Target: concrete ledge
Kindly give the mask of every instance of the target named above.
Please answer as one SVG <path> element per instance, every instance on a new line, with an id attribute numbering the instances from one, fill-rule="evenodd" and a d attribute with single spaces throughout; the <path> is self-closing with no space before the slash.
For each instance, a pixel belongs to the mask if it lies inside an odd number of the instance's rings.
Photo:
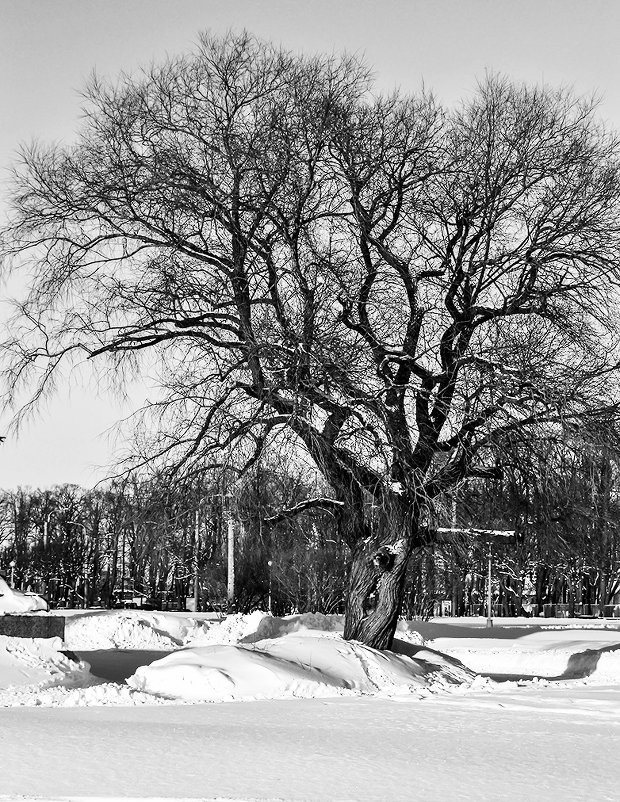
<path id="1" fill-rule="evenodd" d="M 35 616 L 11 614 L 0 615 L 0 635 L 15 637 L 32 638 L 47 638 L 58 637 L 64 640 L 65 630 L 65 618 L 61 616 Z"/>

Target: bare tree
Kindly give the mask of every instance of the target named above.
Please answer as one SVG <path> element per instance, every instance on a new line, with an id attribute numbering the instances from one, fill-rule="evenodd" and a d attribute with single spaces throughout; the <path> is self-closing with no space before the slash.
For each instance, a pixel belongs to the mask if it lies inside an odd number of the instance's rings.
<path id="1" fill-rule="evenodd" d="M 245 35 L 201 39 L 196 53 L 111 85 L 94 79 L 87 90 L 84 125 L 75 147 L 27 148 L 15 175 L 12 224 L 3 232 L 4 257 L 33 272 L 32 286 L 5 346 L 10 397 L 16 398 L 25 386 L 33 403 L 57 381 L 63 364 L 96 357 L 116 371 L 145 352 L 161 357 L 162 398 L 152 404 L 138 460 L 168 463 L 191 476 L 233 446 L 241 468 L 253 464 L 266 444 L 280 444 L 310 456 L 332 491 L 313 503 L 333 510 L 352 554 L 344 635 L 384 649 L 392 643 L 410 554 L 429 540 L 429 509 L 436 497 L 468 476 L 491 475 L 499 463 L 493 455 L 512 433 L 537 425 L 559 426 L 615 408 L 616 333 L 613 327 L 619 245 L 618 141 L 595 120 L 594 107 L 562 91 L 523 87 L 490 77 L 460 109 L 445 112 L 431 96 L 372 96 L 366 68 L 354 60 L 294 57 Z"/>

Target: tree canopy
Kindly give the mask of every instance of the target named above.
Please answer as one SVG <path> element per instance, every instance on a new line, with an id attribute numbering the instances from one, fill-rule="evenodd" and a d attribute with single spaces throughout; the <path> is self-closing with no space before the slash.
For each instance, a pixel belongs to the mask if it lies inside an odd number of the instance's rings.
<path id="1" fill-rule="evenodd" d="M 85 92 L 84 123 L 74 146 L 27 147 L 14 176 L 13 219 L 3 234 L 3 256 L 34 276 L 5 349 L 10 396 L 25 386 L 36 401 L 67 361 L 97 358 L 115 367 L 134 364 L 140 353 L 157 353 L 162 369 L 162 396 L 154 405 L 140 455 L 192 475 L 233 447 L 238 469 L 253 464 L 267 443 L 282 442 L 308 455 L 329 484 L 344 537 L 353 551 L 345 634 L 382 647 L 391 644 L 409 555 L 428 535 L 426 524 L 433 499 L 468 476 L 493 476 L 516 436 L 545 425 L 560 432 L 586 418 L 612 415 L 617 399 L 617 267 L 620 254 L 618 140 L 596 118 L 595 105 L 562 90 L 522 86 L 492 75 L 457 109 L 445 109 L 430 93 L 376 95 L 366 66 L 353 58 L 298 57 L 244 35 L 202 36 L 196 52 L 111 84 L 94 78 Z"/>

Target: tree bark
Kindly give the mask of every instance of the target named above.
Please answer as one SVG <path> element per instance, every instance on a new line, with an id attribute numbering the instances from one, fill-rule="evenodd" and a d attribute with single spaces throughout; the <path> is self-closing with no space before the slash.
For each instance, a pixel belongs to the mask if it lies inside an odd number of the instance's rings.
<path id="1" fill-rule="evenodd" d="M 359 542 L 354 548 L 349 576 L 344 633 L 345 639 L 359 641 L 370 647 L 383 650 L 391 648 L 402 603 L 407 564 L 416 538 L 417 529 L 404 521 L 395 527 L 394 517 L 385 512 L 387 522 L 392 526 L 392 536 L 384 538 L 382 543 L 372 542 L 368 539 Z"/>

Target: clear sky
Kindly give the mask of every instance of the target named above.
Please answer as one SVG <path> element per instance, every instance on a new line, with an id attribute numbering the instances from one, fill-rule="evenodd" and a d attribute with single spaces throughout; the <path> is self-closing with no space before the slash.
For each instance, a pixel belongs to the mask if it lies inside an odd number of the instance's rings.
<path id="1" fill-rule="evenodd" d="M 20 142 L 36 139 L 68 141 L 79 123 L 80 105 L 79 90 L 92 70 L 111 76 L 192 48 L 199 31 L 208 29 L 217 34 L 244 28 L 293 50 L 311 52 L 351 52 L 365 55 L 382 88 L 418 89 L 422 82 L 450 105 L 473 90 L 477 80 L 486 71 L 501 72 L 516 80 L 573 86 L 577 92 L 601 96 L 601 116 L 620 130 L 620 0 L 0 0 L 0 217 L 4 218 L 5 170 Z M 128 413 L 146 392 L 135 386 L 130 403 L 121 404 L 86 381 L 47 405 L 17 441 L 12 437 L 0 449 L 0 487 L 40 486 L 73 481 L 89 487 L 106 474 L 100 467 L 110 461 L 112 444 L 106 433 L 117 417 Z M 5 430 L 9 418 L 4 414 L 0 432 Z"/>

